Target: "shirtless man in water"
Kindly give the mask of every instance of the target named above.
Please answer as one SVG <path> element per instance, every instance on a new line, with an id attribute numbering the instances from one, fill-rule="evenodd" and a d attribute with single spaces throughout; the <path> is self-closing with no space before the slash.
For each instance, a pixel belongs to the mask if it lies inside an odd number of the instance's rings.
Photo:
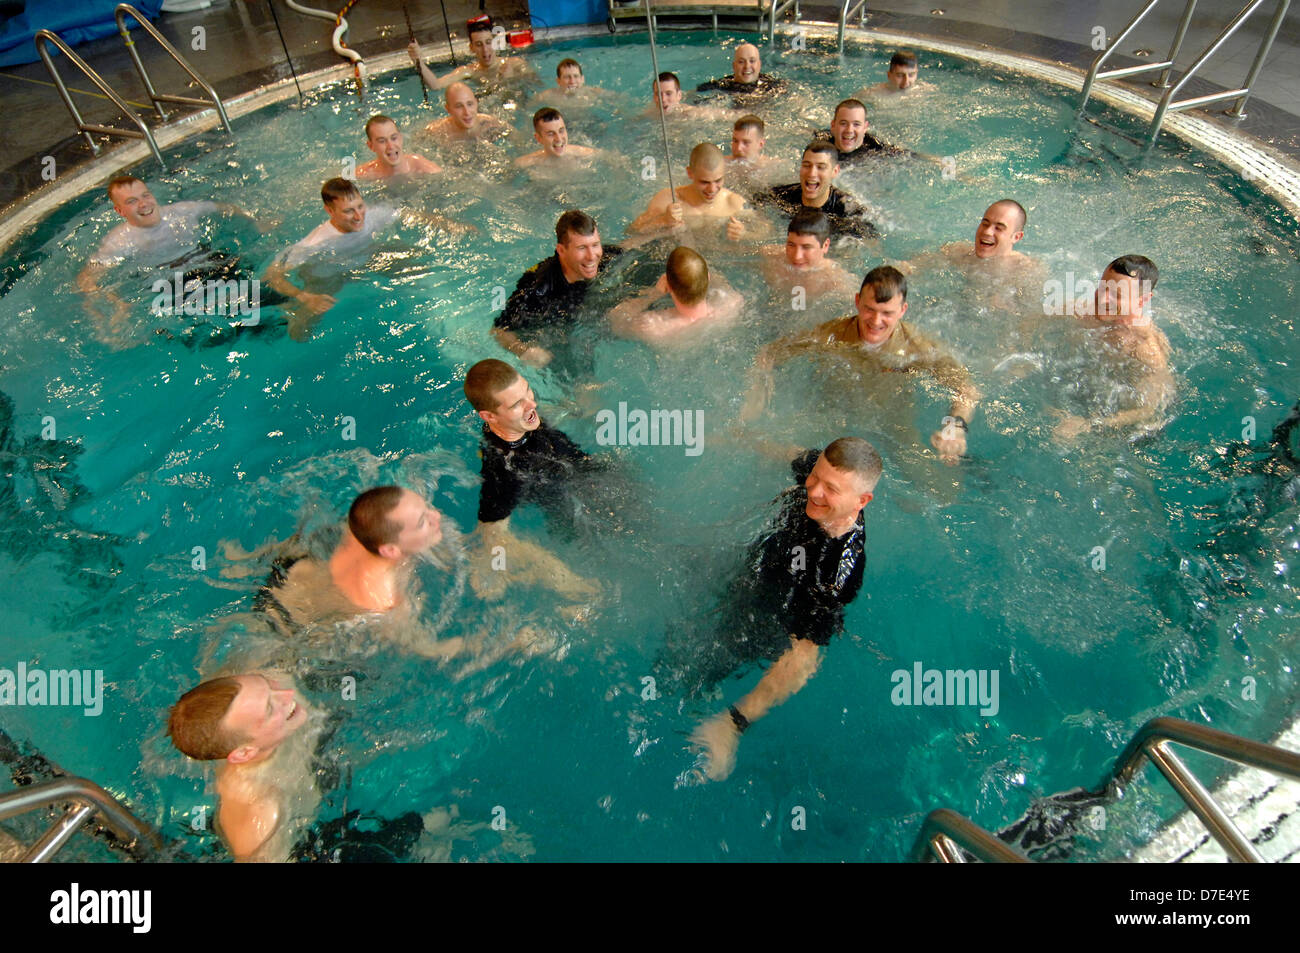
<path id="1" fill-rule="evenodd" d="M 747 211 L 745 199 L 723 185 L 726 169 L 725 157 L 717 147 L 709 143 L 701 143 L 692 150 L 687 170 L 691 184 L 677 188 L 675 197 L 669 189 L 662 189 L 652 198 L 647 209 L 629 227 L 629 233 L 677 230 L 682 227 L 696 228 L 711 220 L 724 220 L 726 224 L 726 238 L 737 242 L 752 228 L 739 216 Z"/>
<path id="2" fill-rule="evenodd" d="M 735 321 L 744 302 L 743 297 L 719 278 L 717 288 L 710 289 L 708 266 L 703 257 L 691 248 L 677 247 L 668 257 L 665 273 L 656 284 L 614 308 L 610 314 L 612 329 L 621 336 L 635 338 L 652 345 L 659 345 L 680 340 L 688 331 L 726 327 Z M 672 308 L 652 310 L 649 306 L 666 295 L 671 299 Z"/>
<path id="3" fill-rule="evenodd" d="M 601 149 L 569 144 L 567 128 L 562 114 L 552 107 L 544 107 L 535 113 L 533 118 L 534 138 L 541 148 L 515 160 L 517 166 L 524 169 L 547 168 L 558 170 L 565 167 L 587 162 L 601 155 Z"/>
<path id="4" fill-rule="evenodd" d="M 216 814 L 216 828 L 237 862 L 286 862 L 297 838 L 313 821 L 321 800 L 310 763 L 321 720 L 298 693 L 290 676 L 268 670 L 208 680 L 183 695 L 170 711 L 167 731 L 176 747 L 190 758 L 216 762 L 216 790 L 219 801 Z"/>
<path id="5" fill-rule="evenodd" d="M 424 130 L 442 146 L 460 142 L 482 142 L 508 137 L 512 129 L 498 118 L 478 113 L 478 100 L 471 88 L 466 83 L 454 83 L 444 92 L 444 106 L 448 115 L 442 119 L 430 122 Z"/>
<path id="6" fill-rule="evenodd" d="M 1053 436 L 1058 442 L 1067 443 L 1086 432 L 1104 430 L 1150 430 L 1159 425 L 1174 391 L 1174 380 L 1169 368 L 1170 345 L 1165 335 L 1154 323 L 1148 309 L 1159 275 L 1157 267 L 1149 258 L 1139 255 L 1124 255 L 1111 262 L 1104 271 L 1093 301 L 1082 300 L 1074 305 L 1074 316 L 1084 327 L 1101 329 L 1097 341 L 1120 373 L 1128 377 L 1124 382 L 1139 400 L 1136 406 L 1086 418 L 1075 415 L 1066 416 L 1055 426 Z"/>
<path id="7" fill-rule="evenodd" d="M 382 114 L 377 114 L 368 120 L 365 127 L 368 147 L 376 156 L 356 169 L 356 179 L 379 179 L 403 176 L 440 173 L 442 169 L 439 165 L 421 156 L 404 152 L 402 134 L 394 120 Z"/>
<path id="8" fill-rule="evenodd" d="M 538 77 L 532 66 L 522 57 L 497 57 L 493 42 L 493 24 L 490 16 L 482 15 L 470 19 L 467 23 L 468 44 L 475 58 L 474 62 L 458 67 L 441 77 L 435 76 L 424 63 L 421 48 L 414 40 L 408 46 L 408 53 L 412 61 L 419 69 L 427 86 L 433 89 L 443 89 L 459 81 L 474 78 L 491 85 L 519 81 L 537 81 Z"/>

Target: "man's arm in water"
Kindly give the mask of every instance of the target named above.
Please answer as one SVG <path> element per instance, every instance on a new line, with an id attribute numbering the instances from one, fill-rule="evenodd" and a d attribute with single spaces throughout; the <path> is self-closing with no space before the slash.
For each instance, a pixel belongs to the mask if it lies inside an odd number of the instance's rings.
<path id="1" fill-rule="evenodd" d="M 1130 350 L 1130 354 L 1143 363 L 1145 370 L 1136 387 L 1140 395 L 1140 406 L 1108 415 L 1089 419 L 1070 415 L 1058 423 L 1054 430 L 1054 437 L 1059 441 L 1067 441 L 1085 432 L 1100 430 L 1148 429 L 1159 422 L 1168 401 L 1174 390 L 1174 379 L 1169 369 L 1166 349 L 1156 340 L 1147 340 Z"/>
<path id="2" fill-rule="evenodd" d="M 494 598 L 502 595 L 508 582 L 529 582 L 545 586 L 558 594 L 570 599 L 591 598 L 599 593 L 599 586 L 595 581 L 577 575 L 560 559 L 538 544 L 519 538 L 510 532 L 507 518 L 491 522 L 479 522 L 475 530 L 482 544 L 472 564 L 471 583 L 481 598 Z M 496 568 L 497 559 L 503 568 Z"/>
<path id="3" fill-rule="evenodd" d="M 759 351 L 749 375 L 750 385 L 741 416 L 742 422 L 750 422 L 761 415 L 772 395 L 774 387 L 773 373 L 776 367 L 791 359 L 800 352 L 823 343 L 824 338 L 817 327 L 780 339 L 767 345 Z"/>
<path id="4" fill-rule="evenodd" d="M 912 365 L 911 369 L 929 373 L 938 383 L 952 394 L 947 417 L 960 418 L 969 424 L 981 397 L 966 368 L 953 357 L 940 349 L 932 341 L 925 344 L 926 355 Z M 931 435 L 931 444 L 945 463 L 956 463 L 965 452 L 967 447 L 966 430 L 951 420 L 943 423 Z"/>
<path id="5" fill-rule="evenodd" d="M 791 635 L 791 647 L 768 669 L 753 690 L 732 706 L 748 726 L 766 716 L 772 708 L 779 706 L 803 688 L 816 671 L 820 661 L 820 650 L 816 643 Z M 730 709 L 703 722 L 691 736 L 691 742 L 703 749 L 705 762 L 702 766 L 706 777 L 711 780 L 723 780 L 732 772 L 741 731 Z"/>
<path id="6" fill-rule="evenodd" d="M 314 293 L 298 287 L 289 280 L 288 271 L 281 260 L 277 259 L 268 267 L 262 279 L 274 290 L 287 297 L 296 299 L 297 305 L 292 307 L 299 327 L 294 326 L 295 322 L 291 322 L 291 332 L 301 334 L 310 329 L 322 315 L 334 306 L 336 301 L 331 295 Z"/>
<path id="7" fill-rule="evenodd" d="M 127 330 L 126 321 L 129 315 L 129 306 L 114 290 L 100 286 L 100 280 L 109 267 L 89 260 L 77 277 L 78 288 L 85 297 L 86 310 L 95 324 L 97 338 L 107 344 Z M 93 306 L 97 298 L 107 309 Z"/>
<path id="8" fill-rule="evenodd" d="M 629 233 L 650 231 L 674 228 L 683 224 L 683 208 L 680 202 L 674 201 L 671 191 L 665 187 L 652 198 L 646 210 L 628 226 Z"/>
<path id="9" fill-rule="evenodd" d="M 656 340 L 661 336 L 654 333 L 654 328 L 660 323 L 648 312 L 651 304 L 668 294 L 666 275 L 661 275 L 656 284 L 645 288 L 634 296 L 620 303 L 610 311 L 609 316 L 612 332 L 618 336 L 648 341 Z"/>

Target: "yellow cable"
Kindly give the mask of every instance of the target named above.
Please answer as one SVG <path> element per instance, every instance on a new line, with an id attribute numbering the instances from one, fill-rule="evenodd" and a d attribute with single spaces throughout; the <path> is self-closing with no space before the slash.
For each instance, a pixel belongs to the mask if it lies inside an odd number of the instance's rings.
<path id="1" fill-rule="evenodd" d="M 58 88 L 54 83 L 7 73 L 0 72 L 0 76 L 24 81 L 53 88 Z M 95 97 L 111 101 L 110 97 L 94 92 L 83 90 L 68 86 L 67 89 L 72 92 Z M 128 100 L 124 100 L 127 104 L 144 109 L 152 109 L 152 106 Z"/>

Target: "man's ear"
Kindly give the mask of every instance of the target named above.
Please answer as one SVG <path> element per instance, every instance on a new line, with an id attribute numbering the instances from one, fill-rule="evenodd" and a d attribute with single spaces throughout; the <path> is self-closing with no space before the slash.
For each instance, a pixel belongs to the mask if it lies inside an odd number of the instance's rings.
<path id="1" fill-rule="evenodd" d="M 862 494 L 860 498 L 862 507 L 864 507 L 873 500 L 874 496 L 873 492 L 867 492 Z"/>
<path id="2" fill-rule="evenodd" d="M 229 753 L 225 761 L 231 764 L 237 764 L 246 763 L 254 759 L 261 752 L 256 746 L 245 744 L 240 746 Z"/>
<path id="3" fill-rule="evenodd" d="M 480 410 L 475 413 L 485 422 L 490 424 L 494 422 L 497 416 L 493 412 Z"/>
<path id="4" fill-rule="evenodd" d="M 830 238 L 827 238 L 822 245 L 822 253 L 825 254 L 829 253 L 830 245 Z M 855 307 L 856 305 L 856 299 L 855 301 Z"/>
<path id="5" fill-rule="evenodd" d="M 386 559 L 393 560 L 401 559 L 402 553 L 400 549 L 395 543 L 382 543 L 378 548 L 378 555 Z"/>

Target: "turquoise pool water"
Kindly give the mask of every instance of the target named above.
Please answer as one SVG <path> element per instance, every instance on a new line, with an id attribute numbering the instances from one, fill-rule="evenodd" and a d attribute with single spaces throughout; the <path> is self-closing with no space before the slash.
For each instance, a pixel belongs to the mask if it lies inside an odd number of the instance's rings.
<path id="1" fill-rule="evenodd" d="M 987 395 L 972 427 L 969 460 L 950 470 L 905 434 L 935 427 L 947 401 L 918 384 L 915 399 L 874 405 L 792 363 L 754 436 L 816 447 L 848 431 L 878 442 L 887 473 L 866 513 L 869 559 L 864 587 L 814 681 L 745 737 L 732 778 L 706 787 L 679 786 L 693 724 L 726 703 L 677 694 L 657 662 L 666 637 L 700 626 L 787 474 L 735 431 L 748 367 L 758 347 L 789 329 L 849 312 L 849 303 L 826 302 L 797 313 L 765 289 L 752 257 L 709 244 L 709 262 L 751 300 L 740 328 L 696 352 L 660 355 L 589 329 L 597 388 L 582 390 L 548 372 L 530 373 L 548 419 L 596 450 L 594 409 L 628 406 L 702 409 L 706 449 L 615 448 L 637 534 L 547 542 L 606 586 L 587 622 L 561 627 L 555 651 L 467 672 L 387 649 L 363 630 L 277 646 L 250 609 L 270 559 L 234 560 L 227 551 L 325 531 L 361 487 L 394 480 L 421 490 L 466 534 L 477 511 L 477 427 L 459 383 L 475 360 L 504 356 L 488 334 L 499 291 L 551 250 L 555 217 L 571 204 L 593 213 L 611 244 L 665 180 L 641 178 L 642 156 L 662 157 L 658 126 L 631 116 L 648 101 L 649 50 L 621 36 L 541 45 L 530 54 L 545 78 L 563 56 L 580 56 L 589 81 L 626 98 L 569 120 L 570 138 L 626 154 L 627 167 L 563 183 L 528 183 L 505 170 L 506 153 L 389 198 L 476 224 L 480 234 L 459 240 L 403 226 L 359 267 L 308 344 L 271 332 L 221 347 L 187 347 L 142 322 L 132 346 L 112 350 L 95 339 L 73 279 L 116 217 L 99 194 L 74 201 L 18 244 L 7 268 L 0 387 L 14 408 L 6 471 L 0 664 L 104 669 L 106 710 L 4 708 L 0 727 L 123 796 L 194 856 L 215 856 L 213 835 L 191 831 L 192 810 L 211 801 L 202 773 L 174 752 L 160 730 L 165 709 L 211 665 L 257 648 L 300 660 L 311 699 L 345 716 L 332 743 L 341 775 L 321 818 L 456 810 L 456 820 L 422 842 L 417 858 L 573 860 L 901 860 L 930 809 L 950 805 L 993 828 L 1012 821 L 1035 796 L 1094 782 L 1134 730 L 1154 714 L 1176 714 L 1263 739 L 1295 708 L 1295 510 L 1234 447 L 1252 416 L 1261 442 L 1300 394 L 1293 363 L 1300 235 L 1284 211 L 1221 166 L 1170 141 L 1143 164 L 1105 132 L 1073 133 L 1071 96 L 945 57 L 923 56 L 924 99 L 871 111 L 874 133 L 952 162 L 959 179 L 919 161 L 843 178 L 878 211 L 882 245 L 840 254 L 851 273 L 968 239 L 989 200 L 1013 195 L 1030 209 L 1026 250 L 1058 277 L 1092 278 L 1116 254 L 1146 253 L 1161 266 L 1155 317 L 1170 338 L 1180 394 L 1160 435 L 1134 443 L 1098 436 L 1065 450 L 1050 441 L 1050 408 L 1068 406 L 1080 383 L 1107 385 L 1082 335 L 982 305 L 958 277 L 941 271 L 913 276 L 908 319 L 960 352 Z M 421 107 L 418 84 L 407 71 L 374 84 L 363 107 L 349 85 L 313 91 L 308 108 L 272 108 L 240 120 L 233 150 L 207 139 L 184 147 L 184 172 L 139 169 L 161 202 L 212 197 L 278 220 L 266 235 L 238 223 L 218 227 L 213 244 L 237 249 L 259 267 L 323 219 L 316 190 L 350 155 L 365 160 L 360 124 L 382 110 L 413 131 L 439 114 Z M 764 68 L 794 80 L 789 97 L 769 110 L 768 152 L 794 162 L 811 126 L 826 127 L 834 103 L 882 77 L 891 50 L 765 55 Z M 504 609 L 477 602 L 457 561 L 419 570 L 424 619 L 446 636 L 545 617 L 551 598 L 538 591 L 512 592 Z M 892 705 L 891 672 L 923 667 L 999 671 L 1000 711 Z M 690 86 L 728 71 L 734 39 L 667 33 L 659 62 Z M 647 245 L 591 299 L 594 312 L 651 281 L 666 249 Z M 673 127 L 675 174 L 694 141 L 729 142 L 727 122 Z M 529 104 L 490 94 L 481 109 L 524 126 Z M 1115 830 L 1076 856 L 1115 857 L 1131 844 Z M 757 680 L 752 670 L 722 687 L 732 701 Z M 518 514 L 518 531 L 545 538 L 537 513 Z M 1004 372 L 1009 354 L 1031 355 L 1024 377 Z M 332 688 L 344 673 L 359 680 L 355 702 Z M 1158 821 L 1160 801 L 1138 814 L 1138 836 Z M 123 284 L 119 291 L 146 307 L 149 289 Z M 658 677 L 659 697 L 644 699 L 645 676 Z M 489 825 L 500 806 L 509 822 L 504 834 Z"/>

